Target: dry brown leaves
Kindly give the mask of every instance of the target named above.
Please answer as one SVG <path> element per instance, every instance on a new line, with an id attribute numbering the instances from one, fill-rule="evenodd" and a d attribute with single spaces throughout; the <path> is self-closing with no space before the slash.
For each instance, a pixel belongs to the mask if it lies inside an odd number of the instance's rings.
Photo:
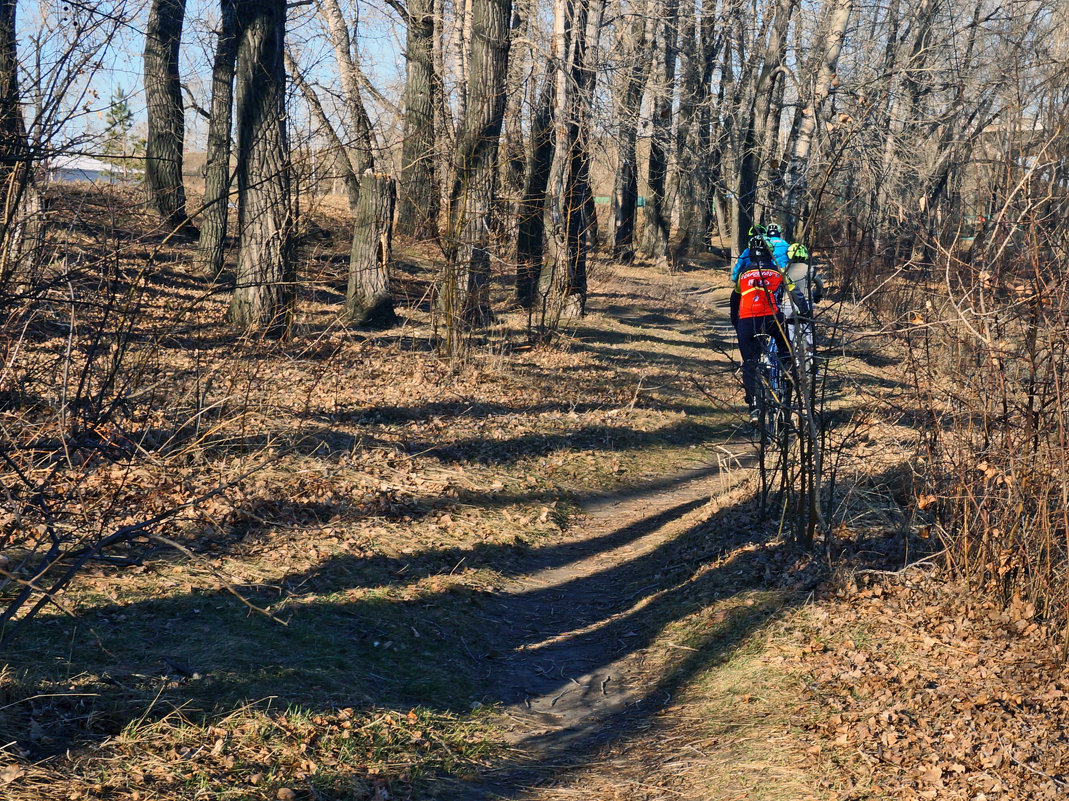
<path id="1" fill-rule="evenodd" d="M 835 786 L 832 798 L 971 799 L 1054 799 L 1069 793 L 1069 678 L 1050 631 L 1035 619 L 1035 607 L 1016 598 L 1005 608 L 976 597 L 966 586 L 914 571 L 905 579 L 860 574 L 799 617 L 802 622 L 784 649 L 787 661 L 798 662 L 811 676 L 809 688 L 823 711 L 809 726 L 814 738 L 811 752 L 822 753 L 846 770 L 850 780 Z"/>

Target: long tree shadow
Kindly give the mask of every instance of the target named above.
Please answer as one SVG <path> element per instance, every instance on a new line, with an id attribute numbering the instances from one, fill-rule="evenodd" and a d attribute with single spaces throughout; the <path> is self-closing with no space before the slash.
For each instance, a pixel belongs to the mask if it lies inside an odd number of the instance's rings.
<path id="1" fill-rule="evenodd" d="M 474 703 L 517 704 L 533 696 L 546 697 L 650 644 L 666 626 L 716 599 L 764 586 L 764 566 L 779 546 L 763 546 L 759 535 L 731 523 L 741 516 L 731 508 L 692 523 L 684 532 L 631 559 L 617 553 L 609 566 L 591 572 L 578 561 L 608 552 L 699 510 L 702 499 L 691 499 L 590 541 L 546 549 L 522 549 L 515 559 L 502 547 L 494 558 L 522 566 L 517 575 L 573 565 L 575 570 L 551 586 L 509 588 L 460 585 L 443 581 L 442 587 L 362 589 L 358 577 L 367 566 L 352 556 L 337 557 L 274 585 L 246 587 L 248 598 L 287 619 L 286 627 L 249 611 L 224 591 L 194 592 L 164 599 L 101 605 L 74 622 L 61 618 L 38 620 L 9 658 L 24 667 L 62 641 L 76 656 L 66 669 L 98 677 L 66 712 L 44 694 L 62 676 L 29 676 L 21 689 L 27 697 L 5 703 L 0 712 L 0 733 L 19 741 L 35 757 L 60 752 L 79 738 L 110 737 L 145 712 L 145 705 L 156 694 L 160 711 L 182 705 L 185 715 L 214 719 L 256 699 L 275 698 L 276 704 L 322 710 L 346 706 L 422 707 L 460 714 Z M 647 690 L 601 716 L 546 735 L 534 754 L 499 765 L 511 774 L 577 758 L 656 711 L 687 678 L 725 656 L 764 616 L 740 619 Z M 44 714 L 51 714 L 46 737 L 25 742 L 25 731 L 40 729 Z M 501 792 L 494 782 L 466 792 Z M 756 538 L 759 546 L 735 551 Z"/>

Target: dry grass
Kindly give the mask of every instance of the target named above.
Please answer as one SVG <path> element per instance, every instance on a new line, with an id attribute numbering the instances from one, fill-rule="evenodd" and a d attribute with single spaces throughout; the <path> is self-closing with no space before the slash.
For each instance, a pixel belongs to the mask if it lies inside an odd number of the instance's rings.
<path id="1" fill-rule="evenodd" d="M 397 332 L 369 336 L 344 328 L 335 318 L 344 268 L 345 226 L 323 217 L 320 237 L 305 249 L 307 284 L 296 337 L 285 344 L 234 339 L 222 324 L 226 287 L 206 287 L 186 275 L 190 245 L 154 242 L 141 213 L 107 195 L 76 197 L 81 220 L 107 219 L 121 228 L 120 269 L 109 290 L 138 301 L 124 312 L 136 331 L 115 372 L 124 391 L 147 393 L 94 426 L 98 438 L 56 461 L 42 433 L 59 434 L 48 367 L 69 352 L 72 334 L 59 301 L 35 305 L 28 323 L 34 339 L 10 364 L 24 379 L 3 424 L 32 481 L 45 480 L 62 530 L 107 532 L 203 497 L 110 553 L 134 566 L 92 562 L 6 651 L 0 689 L 5 798 L 265 798 L 287 788 L 307 798 L 370 798 L 386 787 L 393 797 L 419 797 L 435 774 L 469 777 L 505 755 L 487 720 L 470 654 L 490 647 L 469 619 L 480 598 L 517 573 L 530 555 L 569 538 L 579 500 L 719 457 L 718 446 L 732 427 L 732 413 L 692 394 L 694 381 L 709 385 L 717 363 L 699 319 L 646 294 L 655 281 L 643 270 L 617 277 L 604 266 L 595 271 L 600 304 L 553 349 L 526 350 L 521 317 L 505 315 L 466 364 L 443 364 L 425 344 L 432 328 L 425 304 L 429 253 L 404 262 L 397 283 L 407 323 Z M 77 292 L 100 292 L 94 278 L 107 240 L 90 226 L 68 229 L 66 269 Z M 33 568 L 33 552 L 20 546 L 25 519 L 16 515 L 4 521 L 12 576 Z M 75 373 L 84 362 L 75 330 Z M 84 331 L 101 318 L 86 313 Z"/>

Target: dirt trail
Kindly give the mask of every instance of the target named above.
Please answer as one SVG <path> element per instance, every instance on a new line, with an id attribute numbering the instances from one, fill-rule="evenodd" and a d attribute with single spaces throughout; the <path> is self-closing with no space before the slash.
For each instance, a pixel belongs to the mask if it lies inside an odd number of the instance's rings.
<path id="1" fill-rule="evenodd" d="M 664 625 L 678 616 L 679 587 L 691 580 L 701 565 L 690 562 L 691 553 L 680 548 L 679 540 L 708 522 L 720 500 L 747 481 L 755 457 L 749 443 L 743 438 L 724 444 L 721 463 L 705 465 L 586 503 L 567 563 L 529 573 L 513 581 L 484 603 L 482 625 L 498 632 L 498 641 L 513 644 L 500 654 L 470 655 L 482 663 L 487 698 L 504 705 L 504 717 L 515 757 L 479 784 L 463 786 L 447 796 L 468 799 L 535 799 L 567 797 L 570 792 L 556 782 L 562 774 L 571 773 L 570 783 L 585 784 L 573 775 L 604 756 L 605 746 L 649 725 L 649 720 L 672 702 L 672 687 L 650 662 L 648 652 Z M 683 289 L 693 291 L 708 314 L 708 335 L 723 340 L 726 330 L 725 293 L 692 282 Z M 704 759 L 700 753 L 659 753 L 640 748 L 616 767 L 643 778 L 655 769 L 648 766 L 674 760 L 678 775 L 680 761 Z M 589 786 L 588 799 L 611 797 Z M 663 797 L 680 797 L 678 788 Z"/>
<path id="2" fill-rule="evenodd" d="M 652 492 L 610 496 L 588 506 L 581 539 L 575 542 L 574 559 L 565 565 L 532 573 L 514 582 L 485 607 L 484 624 L 522 632 L 522 644 L 503 657 L 487 659 L 485 675 L 488 697 L 505 702 L 511 742 L 518 751 L 511 767 L 495 774 L 490 783 L 468 788 L 465 798 L 536 798 L 518 787 L 543 779 L 557 768 L 569 768 L 631 724 L 670 703 L 672 695 L 651 696 L 644 652 L 634 644 L 648 641 L 643 612 L 674 584 L 667 570 L 677 555 L 671 544 L 675 537 L 705 519 L 704 507 L 716 497 L 745 479 L 744 471 L 723 471 L 717 465 L 676 475 Z"/>

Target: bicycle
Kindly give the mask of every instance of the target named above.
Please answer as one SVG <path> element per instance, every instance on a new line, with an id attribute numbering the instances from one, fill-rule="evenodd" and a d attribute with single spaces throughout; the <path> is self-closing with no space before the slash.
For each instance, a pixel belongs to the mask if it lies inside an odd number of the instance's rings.
<path id="1" fill-rule="evenodd" d="M 772 488 L 774 476 L 783 473 L 786 481 L 788 433 L 790 418 L 788 406 L 790 384 L 781 358 L 776 337 L 770 331 L 755 335 L 760 347 L 755 368 L 755 402 L 758 414 L 753 434 L 758 453 L 760 489 L 759 496 L 763 512 Z"/>
<path id="2" fill-rule="evenodd" d="M 757 366 L 757 380 L 756 385 L 757 395 L 755 399 L 759 414 L 758 427 L 763 446 L 766 437 L 774 440 L 787 426 L 787 381 L 779 353 L 779 347 L 776 339 L 771 333 L 759 333 L 755 338 L 761 343 Z"/>

